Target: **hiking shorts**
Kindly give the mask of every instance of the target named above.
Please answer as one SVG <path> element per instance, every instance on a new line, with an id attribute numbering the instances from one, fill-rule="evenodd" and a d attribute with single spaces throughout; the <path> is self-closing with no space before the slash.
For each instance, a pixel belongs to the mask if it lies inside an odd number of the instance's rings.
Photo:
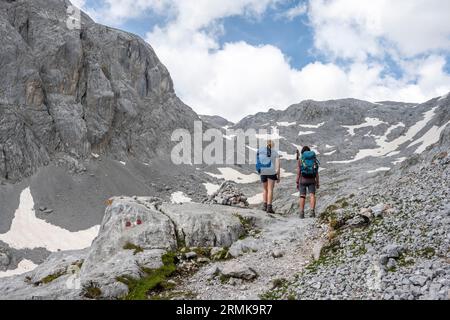
<path id="1" fill-rule="evenodd" d="M 266 183 L 269 179 L 272 180 L 276 181 L 278 180 L 278 176 L 276 174 L 274 175 L 262 175 L 260 176 L 261 180 L 262 183 Z"/>
<path id="2" fill-rule="evenodd" d="M 316 192 L 316 184 L 314 183 L 310 184 L 300 184 L 299 186 L 300 196 L 306 196 L 307 192 L 307 191 L 311 194 L 315 194 Z"/>

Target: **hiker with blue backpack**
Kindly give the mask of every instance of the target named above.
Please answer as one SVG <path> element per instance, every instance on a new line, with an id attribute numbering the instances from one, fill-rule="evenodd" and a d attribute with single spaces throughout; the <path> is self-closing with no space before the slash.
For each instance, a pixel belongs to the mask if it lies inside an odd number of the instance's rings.
<path id="1" fill-rule="evenodd" d="M 271 214 L 275 213 L 272 206 L 273 194 L 274 187 L 276 182 L 279 183 L 280 181 L 280 160 L 278 151 L 273 148 L 273 142 L 268 139 L 266 147 L 262 147 L 257 151 L 256 160 L 256 170 L 260 176 L 263 187 L 263 210 Z"/>
<path id="2" fill-rule="evenodd" d="M 297 170 L 297 188 L 300 193 L 299 205 L 300 209 L 300 218 L 303 219 L 305 218 L 304 210 L 307 192 L 309 192 L 310 196 L 311 217 L 315 217 L 316 197 L 316 190 L 319 189 L 319 166 L 320 164 L 314 151 L 312 151 L 308 146 L 304 146 L 301 151 L 301 155 L 300 156 L 297 149 L 297 159 L 298 163 Z"/>

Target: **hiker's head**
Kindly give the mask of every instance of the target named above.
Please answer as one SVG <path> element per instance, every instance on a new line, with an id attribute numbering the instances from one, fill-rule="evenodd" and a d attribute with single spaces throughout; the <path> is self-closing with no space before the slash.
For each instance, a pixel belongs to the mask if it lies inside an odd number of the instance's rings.
<path id="1" fill-rule="evenodd" d="M 272 148 L 273 147 L 273 143 L 272 140 L 267 140 L 267 148 Z"/>
<path id="2" fill-rule="evenodd" d="M 311 151 L 311 150 L 308 146 L 304 146 L 302 149 L 301 154 L 303 154 L 305 152 Z"/>

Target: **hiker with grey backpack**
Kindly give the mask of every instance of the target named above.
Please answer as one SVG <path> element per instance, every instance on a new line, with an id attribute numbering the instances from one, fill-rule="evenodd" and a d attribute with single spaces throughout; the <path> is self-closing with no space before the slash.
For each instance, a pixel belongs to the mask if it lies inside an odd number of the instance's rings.
<path id="1" fill-rule="evenodd" d="M 279 154 L 277 150 L 273 148 L 273 142 L 268 139 L 266 147 L 262 147 L 257 151 L 256 160 L 256 170 L 260 176 L 263 187 L 263 210 L 270 214 L 275 213 L 272 206 L 273 194 L 275 183 L 280 183 L 280 159 Z"/>
<path id="2" fill-rule="evenodd" d="M 311 211 L 310 216 L 314 218 L 315 217 L 316 199 L 316 190 L 319 189 L 319 169 L 320 163 L 314 151 L 312 151 L 308 146 L 304 146 L 301 151 L 300 155 L 297 149 L 297 160 L 298 164 L 297 169 L 297 177 L 296 181 L 297 187 L 300 193 L 299 205 L 300 211 L 300 218 L 303 219 L 306 217 L 304 211 L 307 193 L 309 192 L 310 196 L 310 203 Z"/>

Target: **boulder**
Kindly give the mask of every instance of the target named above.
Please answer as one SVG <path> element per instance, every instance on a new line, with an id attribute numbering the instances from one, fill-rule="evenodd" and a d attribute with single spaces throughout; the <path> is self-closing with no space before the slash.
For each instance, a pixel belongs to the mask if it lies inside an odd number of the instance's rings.
<path id="1" fill-rule="evenodd" d="M 403 246 L 395 244 L 389 244 L 383 248 L 383 252 L 385 253 L 388 258 L 392 258 L 396 259 L 400 257 L 400 256 L 405 250 Z"/>
<path id="2" fill-rule="evenodd" d="M 213 205 L 193 203 L 186 203 L 182 205 L 170 204 L 165 203 L 159 209 L 170 218 L 176 226 L 177 233 L 179 240 L 184 241 L 185 245 L 189 247 L 229 247 L 243 235 L 245 234 L 245 229 L 236 213 L 236 209 L 229 207 L 225 207 Z"/>
<path id="3" fill-rule="evenodd" d="M 162 266 L 161 257 L 166 251 L 177 249 L 175 228 L 171 220 L 156 208 L 161 202 L 156 198 L 140 198 L 118 197 L 109 200 L 101 226 L 99 235 L 93 242 L 81 271 L 82 284 L 86 286 L 94 282 L 99 287 L 104 298 L 115 298 L 126 293 L 125 288 L 122 284 L 118 284 L 116 278 L 125 275 L 139 278 L 142 274 L 142 267 L 153 269 Z"/>
<path id="4" fill-rule="evenodd" d="M 230 278 L 234 278 L 246 280 L 250 280 L 255 279 L 258 275 L 255 270 L 245 264 L 234 261 L 231 261 L 226 264 L 220 268 L 220 273 L 224 276 Z"/>
<path id="5" fill-rule="evenodd" d="M 261 244 L 255 239 L 250 237 L 240 240 L 236 241 L 229 249 L 229 253 L 234 257 L 237 257 L 246 253 L 260 250 L 261 248 Z"/>

